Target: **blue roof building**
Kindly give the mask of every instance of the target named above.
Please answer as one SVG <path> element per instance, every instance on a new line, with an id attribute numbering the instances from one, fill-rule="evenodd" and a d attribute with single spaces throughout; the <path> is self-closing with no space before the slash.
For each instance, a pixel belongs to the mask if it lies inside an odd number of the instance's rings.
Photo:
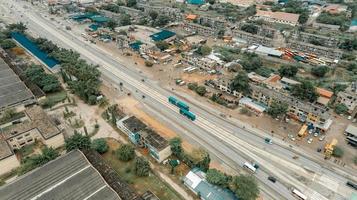
<path id="1" fill-rule="evenodd" d="M 151 39 L 156 42 L 166 40 L 176 35 L 177 34 L 171 31 L 165 30 L 163 30 L 159 32 L 154 34 L 150 35 Z"/>
<path id="2" fill-rule="evenodd" d="M 49 68 L 51 69 L 55 67 L 55 66 L 60 63 L 56 60 L 48 56 L 48 54 L 40 49 L 39 48 L 36 44 L 26 37 L 24 34 L 16 32 L 12 32 L 14 33 L 11 33 L 11 37 L 29 52 L 33 55 L 43 63 Z"/>
<path id="3" fill-rule="evenodd" d="M 207 182 L 205 179 L 206 174 L 198 169 L 199 168 L 193 168 L 184 178 L 184 184 L 191 190 L 196 194 L 200 194 L 201 199 L 204 200 L 238 200 L 238 198 L 230 191 L 226 189 L 222 188 L 218 186 L 215 186 Z"/>

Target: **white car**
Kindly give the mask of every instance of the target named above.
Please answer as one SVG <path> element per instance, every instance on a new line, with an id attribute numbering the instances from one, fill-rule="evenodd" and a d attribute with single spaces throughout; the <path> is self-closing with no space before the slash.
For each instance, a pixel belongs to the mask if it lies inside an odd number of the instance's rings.
<path id="1" fill-rule="evenodd" d="M 319 139 L 319 141 L 323 141 L 324 140 L 326 136 L 324 135 L 322 135 Z"/>
<path id="2" fill-rule="evenodd" d="M 311 129 L 309 129 L 308 133 L 311 134 L 313 133 L 313 130 Z"/>
<path id="3" fill-rule="evenodd" d="M 317 132 L 316 132 L 314 133 L 314 137 L 316 137 L 320 134 Z"/>
<path id="4" fill-rule="evenodd" d="M 313 138 L 309 138 L 307 142 L 310 144 L 313 142 Z"/>

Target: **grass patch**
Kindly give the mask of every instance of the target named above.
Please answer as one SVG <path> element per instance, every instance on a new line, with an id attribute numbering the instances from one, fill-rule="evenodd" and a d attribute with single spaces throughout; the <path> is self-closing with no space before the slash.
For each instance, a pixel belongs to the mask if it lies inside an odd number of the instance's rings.
<path id="1" fill-rule="evenodd" d="M 25 113 L 23 112 L 16 112 L 18 113 L 13 113 L 13 114 L 8 116 L 4 116 L 1 118 L 0 119 L 0 124 L 4 124 L 14 121 L 23 117 L 25 117 Z"/>
<path id="2" fill-rule="evenodd" d="M 140 195 L 149 190 L 150 190 L 162 200 L 181 199 L 179 195 L 165 183 L 161 181 L 161 179 L 152 173 L 147 177 L 139 177 L 135 175 L 134 168 L 134 160 L 128 162 L 124 162 L 117 159 L 114 152 L 120 145 L 119 143 L 113 140 L 108 140 L 109 151 L 103 155 L 104 160 L 120 175 L 120 177 L 124 180 L 136 190 Z"/>
<path id="3" fill-rule="evenodd" d="M 57 103 L 64 102 L 67 98 L 67 92 L 64 90 L 57 92 L 49 94 L 48 94 L 44 100 L 40 101 L 40 105 L 44 108 L 50 108 L 57 104 Z"/>

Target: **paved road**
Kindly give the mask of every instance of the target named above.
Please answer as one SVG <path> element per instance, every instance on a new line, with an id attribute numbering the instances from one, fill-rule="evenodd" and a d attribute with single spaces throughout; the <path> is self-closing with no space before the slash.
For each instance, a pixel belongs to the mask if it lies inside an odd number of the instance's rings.
<path id="1" fill-rule="evenodd" d="M 244 129 L 235 121 L 221 118 L 212 108 L 207 107 L 191 98 L 187 97 L 185 99 L 192 104 L 192 111 L 197 114 L 198 118 L 193 122 L 179 115 L 177 108 L 167 102 L 167 97 L 173 93 L 160 87 L 157 83 L 146 79 L 145 84 L 140 81 L 143 77 L 142 75 L 126 64 L 122 64 L 120 60 L 114 58 L 95 46 L 85 42 L 65 31 L 54 28 L 56 26 L 29 10 L 25 13 L 23 7 L 16 7 L 20 12 L 15 12 L 17 15 L 24 14 L 23 20 L 28 21 L 30 30 L 42 36 L 50 39 L 65 47 L 74 49 L 80 53 L 86 59 L 101 65 L 100 69 L 105 77 L 112 79 L 113 84 L 118 84 L 123 81 L 125 87 L 133 92 L 133 95 L 146 104 L 149 110 L 160 119 L 167 123 L 187 137 L 189 137 L 210 150 L 217 157 L 232 167 L 239 169 L 245 161 L 253 161 L 259 163 L 261 167 L 256 176 L 261 183 L 263 191 L 275 199 L 293 199 L 289 191 L 289 187 L 296 187 L 312 199 L 345 199 L 352 191 L 344 186 L 347 176 L 354 179 L 351 174 L 345 172 L 336 167 L 333 168 L 321 166 L 319 158 L 301 156 L 297 161 L 291 158 L 295 155 L 294 150 L 304 154 L 304 152 L 296 147 L 291 148 L 282 141 L 274 140 L 274 145 L 268 145 L 264 143 L 262 137 L 266 137 L 266 133 L 254 133 L 250 130 Z M 275 184 L 269 183 L 266 176 L 272 174 L 280 180 Z M 6 6 L 5 1 L 1 0 L 1 4 Z M 142 99 L 141 95 L 145 95 L 145 99 Z"/>

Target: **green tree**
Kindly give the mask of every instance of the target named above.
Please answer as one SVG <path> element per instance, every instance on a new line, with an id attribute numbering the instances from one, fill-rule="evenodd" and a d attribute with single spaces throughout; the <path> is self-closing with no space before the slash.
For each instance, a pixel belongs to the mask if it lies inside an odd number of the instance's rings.
<path id="1" fill-rule="evenodd" d="M 159 15 L 156 20 L 154 24 L 156 26 L 164 26 L 168 24 L 169 22 L 169 17 L 163 14 L 159 14 Z"/>
<path id="2" fill-rule="evenodd" d="M 207 91 L 205 86 L 198 86 L 195 91 L 197 91 L 195 92 L 201 96 L 204 96 L 205 95 Z"/>
<path id="3" fill-rule="evenodd" d="M 200 169 L 202 171 L 207 172 L 207 171 L 209 168 L 210 161 L 211 161 L 209 153 L 205 150 L 201 148 L 191 151 L 193 152 L 188 156 L 191 163 L 192 167 L 196 167 Z"/>
<path id="4" fill-rule="evenodd" d="M 240 29 L 243 31 L 254 34 L 257 34 L 258 32 L 259 27 L 253 24 L 243 24 Z"/>
<path id="5" fill-rule="evenodd" d="M 201 46 L 197 49 L 197 53 L 203 56 L 206 56 L 210 54 L 212 50 L 209 46 L 205 45 L 202 46 Z"/>
<path id="6" fill-rule="evenodd" d="M 114 30 L 117 26 L 118 24 L 114 19 L 113 21 L 112 19 L 107 22 L 107 26 L 110 30 Z"/>
<path id="7" fill-rule="evenodd" d="M 291 94 L 294 96 L 295 96 L 302 100 L 307 100 L 311 102 L 317 101 L 318 95 L 315 88 L 311 82 L 309 81 L 302 81 L 301 84 L 294 85 L 291 90 Z"/>
<path id="8" fill-rule="evenodd" d="M 298 71 L 298 68 L 296 66 L 290 65 L 283 65 L 279 68 L 279 72 L 280 76 L 285 77 L 294 77 Z"/>
<path id="9" fill-rule="evenodd" d="M 136 175 L 141 177 L 148 176 L 150 171 L 150 166 L 149 161 L 142 157 L 137 157 L 135 160 L 135 173 Z"/>
<path id="10" fill-rule="evenodd" d="M 99 139 L 94 139 L 91 144 L 91 148 L 95 150 L 99 153 L 102 154 L 107 152 L 109 148 L 109 147 L 105 139 L 101 138 Z"/>
<path id="11" fill-rule="evenodd" d="M 158 13 L 154 10 L 150 10 L 148 14 L 149 14 L 149 15 L 152 20 L 156 20 L 158 16 Z"/>
<path id="12" fill-rule="evenodd" d="M 215 4 L 215 0 L 208 0 L 208 3 L 212 5 Z"/>
<path id="13" fill-rule="evenodd" d="M 261 67 L 262 65 L 262 61 L 258 56 L 257 54 L 251 53 L 245 53 L 243 58 L 240 62 L 240 63 L 246 71 L 251 72 L 249 71 L 254 71 Z"/>
<path id="14" fill-rule="evenodd" d="M 356 37 L 352 39 L 346 39 L 340 44 L 339 48 L 342 49 L 351 51 L 353 50 L 357 50 L 357 37 Z"/>
<path id="15" fill-rule="evenodd" d="M 342 148 L 338 146 L 335 146 L 333 150 L 332 156 L 333 155 L 335 157 L 341 158 L 344 154 L 344 152 Z"/>
<path id="16" fill-rule="evenodd" d="M 311 69 L 311 73 L 316 76 L 319 77 L 324 77 L 329 70 L 329 68 L 325 66 L 317 66 L 319 67 L 315 67 Z"/>
<path id="17" fill-rule="evenodd" d="M 4 49 L 10 49 L 16 47 L 16 43 L 14 42 L 10 39 L 6 39 L 0 42 L 0 46 Z"/>
<path id="18" fill-rule="evenodd" d="M 11 32 L 18 32 L 23 33 L 25 32 L 27 28 L 25 24 L 21 22 L 19 23 L 14 24 L 9 24 L 7 27 L 7 29 Z"/>
<path id="19" fill-rule="evenodd" d="M 225 174 L 220 171 L 216 169 L 209 169 L 206 174 L 206 180 L 210 183 L 214 185 L 217 185 L 223 187 L 227 187 L 229 183 L 229 179 Z"/>
<path id="20" fill-rule="evenodd" d="M 328 12 L 324 11 L 316 18 L 316 21 L 319 23 L 321 23 L 334 25 L 338 25 L 341 26 L 347 22 L 346 14 L 344 13 L 336 14 L 332 14 Z"/>
<path id="21" fill-rule="evenodd" d="M 181 139 L 178 137 L 174 137 L 176 138 L 173 138 L 169 141 L 172 153 L 179 158 L 181 158 L 181 156 L 183 152 L 182 145 L 181 146 L 182 142 Z"/>
<path id="22" fill-rule="evenodd" d="M 279 103 L 279 102 L 274 101 L 270 106 L 267 111 L 268 114 L 274 118 L 276 118 L 280 116 L 285 114 L 287 112 L 288 106 L 286 103 L 282 102 Z"/>
<path id="23" fill-rule="evenodd" d="M 122 14 L 120 17 L 120 25 L 122 26 L 126 26 L 131 24 L 131 20 L 130 15 L 126 14 Z"/>
<path id="24" fill-rule="evenodd" d="M 256 200 L 259 194 L 259 190 L 257 182 L 253 176 L 245 175 L 240 175 L 236 177 L 235 176 L 232 182 L 231 189 L 236 195 L 239 199 L 246 200 Z"/>
<path id="25" fill-rule="evenodd" d="M 36 65 L 30 65 L 25 71 L 25 75 L 34 83 L 40 87 L 43 91 L 47 93 L 52 92 L 58 91 L 61 88 L 60 83 L 55 75 L 45 73 L 44 69 L 40 66 Z"/>
<path id="26" fill-rule="evenodd" d="M 135 0 L 127 0 L 127 7 L 135 7 L 137 5 L 137 1 Z"/>
<path id="27" fill-rule="evenodd" d="M 163 51 L 169 48 L 169 43 L 168 43 L 165 41 L 157 41 L 155 44 L 157 48 L 158 48 L 162 51 Z"/>
<path id="28" fill-rule="evenodd" d="M 249 79 L 246 72 L 242 71 L 239 71 L 235 77 L 232 81 L 230 86 L 231 90 L 235 90 L 236 91 L 241 92 L 246 95 L 250 93 L 250 90 Z"/>
<path id="29" fill-rule="evenodd" d="M 340 103 L 336 105 L 335 108 L 335 112 L 338 114 L 343 114 L 347 113 L 348 109 L 348 108 L 344 103 Z"/>
<path id="30" fill-rule="evenodd" d="M 127 161 L 132 160 L 135 156 L 135 150 L 133 146 L 128 144 L 123 144 L 125 145 L 121 145 L 116 151 L 116 155 L 119 160 L 123 161 Z"/>
<path id="31" fill-rule="evenodd" d="M 245 16 L 252 16 L 256 14 L 256 5 L 252 5 L 250 6 L 245 9 Z"/>
<path id="32" fill-rule="evenodd" d="M 65 140 L 65 147 L 67 151 L 70 151 L 76 149 L 89 149 L 91 146 L 91 141 L 89 137 L 90 136 L 84 136 L 80 134 L 77 132 L 75 132 L 72 136 Z"/>

